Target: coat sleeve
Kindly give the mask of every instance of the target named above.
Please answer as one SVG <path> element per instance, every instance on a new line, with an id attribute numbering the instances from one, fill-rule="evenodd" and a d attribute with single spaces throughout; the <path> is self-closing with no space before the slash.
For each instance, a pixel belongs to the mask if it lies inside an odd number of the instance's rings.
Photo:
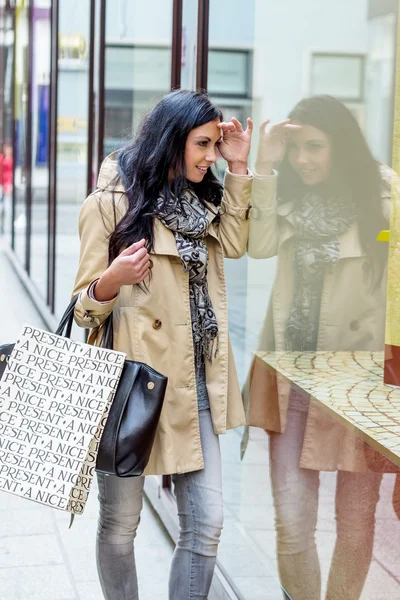
<path id="1" fill-rule="evenodd" d="M 108 254 L 109 236 L 115 226 L 114 212 L 111 196 L 102 192 L 98 195 L 92 194 L 86 199 L 82 206 L 79 217 L 80 254 L 79 265 L 74 285 L 73 296 L 79 294 L 79 298 L 75 307 L 74 317 L 77 324 L 82 327 L 89 328 L 98 328 L 113 310 L 118 297 L 106 302 L 96 301 L 90 293 L 90 287 L 104 272 L 108 266 Z"/>
<path id="2" fill-rule="evenodd" d="M 252 195 L 252 206 L 250 218 L 248 249 L 248 253 L 250 257 L 258 259 L 271 257 L 277 255 L 278 241 L 276 203 L 277 174 L 275 170 L 271 176 L 264 176 L 255 174 L 253 182 Z"/>
<path id="3" fill-rule="evenodd" d="M 229 258 L 239 258 L 246 254 L 249 229 L 249 214 L 253 174 L 241 175 L 233 174 L 227 169 L 225 174 L 224 187 L 224 193 L 222 201 L 220 220 L 216 223 L 211 224 L 222 246 L 224 257 Z"/>

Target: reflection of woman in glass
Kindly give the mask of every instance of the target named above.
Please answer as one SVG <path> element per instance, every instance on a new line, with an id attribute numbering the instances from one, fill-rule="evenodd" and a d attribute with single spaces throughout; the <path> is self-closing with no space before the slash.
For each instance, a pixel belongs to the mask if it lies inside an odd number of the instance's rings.
<path id="1" fill-rule="evenodd" d="M 229 339 L 223 257 L 240 257 L 246 252 L 249 223 L 247 217 L 251 192 L 251 176 L 246 168 L 253 122 L 249 119 L 246 131 L 236 119 L 223 124 L 221 111 L 202 93 L 180 90 L 164 97 L 146 117 L 136 138 L 118 154 L 109 156 L 102 165 L 97 190 L 84 202 L 80 215 L 81 256 L 74 293 L 81 293 L 75 309 L 75 317 L 79 325 L 94 328 L 93 334 L 96 338 L 107 316 L 113 311 L 114 348 L 126 353 L 128 359 L 145 362 L 168 377 L 167 392 L 149 463 L 144 474 L 171 474 L 178 506 L 180 534 L 172 562 L 168 596 L 172 600 L 207 599 L 211 585 L 223 519 L 221 463 L 218 434 L 244 423 L 243 406 Z M 144 477 L 121 478 L 98 473 L 100 512 L 97 545 L 98 568 L 104 596 L 108 600 L 131 600 L 139 598 L 133 545 L 142 509 Z M 228 163 L 224 190 L 211 169 L 216 160 L 218 150 Z"/>
<path id="2" fill-rule="evenodd" d="M 270 302 L 259 345 L 259 350 L 296 351 L 317 351 L 384 350 L 385 299 L 387 246 L 375 242 L 378 232 L 388 227 L 391 170 L 380 166 L 373 158 L 355 119 L 343 104 L 328 95 L 302 100 L 292 111 L 289 120 L 267 128 L 268 122 L 262 125 L 253 191 L 253 208 L 250 228 L 249 255 L 255 258 L 277 257 L 277 269 Z M 338 471 L 336 497 L 337 538 L 331 566 L 326 599 L 332 600 L 354 600 L 360 597 L 371 560 L 374 532 L 375 512 L 382 474 L 371 471 L 372 460 L 362 442 L 308 399 L 263 368 L 260 361 L 255 360 L 252 365 L 249 416 L 250 425 L 260 426 L 269 432 L 271 476 L 276 522 L 279 570 L 283 586 L 294 600 L 319 600 L 321 593 L 320 567 L 315 542 L 318 503 L 319 471 Z M 279 174 L 273 171 L 273 165 L 278 163 Z"/>

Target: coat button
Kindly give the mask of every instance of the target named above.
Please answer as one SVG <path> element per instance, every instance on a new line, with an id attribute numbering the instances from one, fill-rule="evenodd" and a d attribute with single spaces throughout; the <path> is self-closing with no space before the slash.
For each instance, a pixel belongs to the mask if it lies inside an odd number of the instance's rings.
<path id="1" fill-rule="evenodd" d="M 152 325 L 155 330 L 159 330 L 162 326 L 162 322 L 160 320 L 156 319 L 153 323 L 153 325 Z"/>
<path id="2" fill-rule="evenodd" d="M 353 320 L 350 324 L 350 328 L 352 331 L 356 331 L 359 330 L 359 322 L 357 320 Z"/>

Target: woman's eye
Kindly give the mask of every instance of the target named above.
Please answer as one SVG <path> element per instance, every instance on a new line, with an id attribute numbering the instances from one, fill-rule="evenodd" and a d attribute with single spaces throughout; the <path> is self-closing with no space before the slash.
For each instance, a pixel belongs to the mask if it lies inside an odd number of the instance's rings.
<path id="1" fill-rule="evenodd" d="M 199 146 L 202 147 L 206 147 L 207 143 L 206 141 L 201 141 L 203 142 L 199 142 Z"/>
<path id="2" fill-rule="evenodd" d="M 320 144 L 310 144 L 309 146 L 310 150 L 315 151 L 317 151 L 323 148 L 324 147 Z"/>

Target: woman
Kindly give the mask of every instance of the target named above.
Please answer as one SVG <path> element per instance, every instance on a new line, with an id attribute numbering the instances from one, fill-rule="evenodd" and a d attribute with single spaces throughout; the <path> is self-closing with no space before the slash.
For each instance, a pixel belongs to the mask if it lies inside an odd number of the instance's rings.
<path id="1" fill-rule="evenodd" d="M 144 120 L 135 140 L 117 155 L 108 157 L 101 167 L 97 189 L 84 203 L 80 216 L 81 255 L 74 293 L 81 293 L 74 313 L 79 326 L 94 328 L 94 340 L 107 316 L 113 311 L 114 349 L 125 352 L 128 359 L 145 362 L 169 378 L 166 396 L 149 464 L 144 474 L 171 474 L 174 480 L 180 524 L 180 537 L 173 557 L 169 585 L 169 598 L 175 600 L 206 599 L 211 585 L 222 524 L 221 464 L 218 435 L 245 422 L 236 372 L 229 340 L 223 257 L 238 258 L 245 253 L 248 235 L 248 217 L 252 177 L 247 168 L 252 126 L 250 118 L 245 132 L 237 119 L 224 123 L 219 109 L 202 93 L 178 91 L 171 93 L 158 103 Z M 97 545 L 98 569 L 104 595 L 107 600 L 131 600 L 139 598 L 133 546 L 142 506 L 144 477 L 125 479 L 98 474 L 100 511 Z M 224 191 L 211 170 L 219 152 L 228 163 Z"/>
<path id="2" fill-rule="evenodd" d="M 380 230 L 388 228 L 391 171 L 374 160 L 354 117 L 342 103 L 330 96 L 318 96 L 301 101 L 291 112 L 288 120 L 268 128 L 268 121 L 262 126 L 254 179 L 249 244 L 249 255 L 255 258 L 277 257 L 277 268 L 269 306 L 260 338 L 259 349 L 265 351 L 331 351 L 384 350 L 387 245 L 375 242 Z M 330 600 L 354 600 L 360 597 L 370 563 L 374 536 L 375 511 L 381 478 L 382 464 L 375 469 L 373 452 L 350 432 L 283 380 L 277 379 L 256 359 L 251 367 L 249 424 L 263 428 L 269 432 L 271 480 L 276 520 L 278 562 L 282 585 L 294 600 L 319 600 L 321 596 L 320 568 L 315 542 L 318 502 L 319 470 L 338 471 L 336 497 L 337 538 L 330 571 L 326 598 Z M 278 163 L 279 174 L 272 169 Z"/>

